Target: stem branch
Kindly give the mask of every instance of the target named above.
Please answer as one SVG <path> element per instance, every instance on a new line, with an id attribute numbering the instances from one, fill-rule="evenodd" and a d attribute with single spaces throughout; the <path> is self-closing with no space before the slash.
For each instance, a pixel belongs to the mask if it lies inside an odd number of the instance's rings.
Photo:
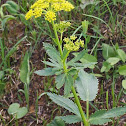
<path id="1" fill-rule="evenodd" d="M 77 105 L 82 118 L 83 122 L 85 126 L 89 126 L 89 124 L 85 116 L 81 105 L 78 97 L 75 90 L 74 86 L 72 86 L 72 91 Z"/>

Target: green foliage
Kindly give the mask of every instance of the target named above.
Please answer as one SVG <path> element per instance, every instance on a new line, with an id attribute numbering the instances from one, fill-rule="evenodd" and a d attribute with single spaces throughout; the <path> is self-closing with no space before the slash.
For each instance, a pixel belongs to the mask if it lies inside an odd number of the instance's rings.
<path id="1" fill-rule="evenodd" d="M 123 80 L 122 83 L 123 88 L 126 90 L 126 80 Z"/>
<path id="2" fill-rule="evenodd" d="M 16 14 L 17 14 L 19 10 L 19 6 L 13 1 L 7 1 L 5 4 L 1 5 L 0 9 L 0 13 L 1 17 L 0 19 L 2 30 L 5 30 L 6 24 L 7 22 L 11 20 L 16 19 L 16 17 L 12 16 Z M 11 15 L 4 15 L 4 6 L 6 8 Z"/>
<path id="3" fill-rule="evenodd" d="M 61 60 L 59 52 L 57 51 L 55 47 L 48 43 L 43 43 L 44 49 L 45 47 L 46 52 L 51 59 L 51 61 L 57 62 L 58 64 L 62 65 L 62 61 L 61 63 L 62 60 Z M 52 54 L 52 52 L 53 52 L 53 53 Z"/>
<path id="4" fill-rule="evenodd" d="M 10 105 L 8 111 L 9 114 L 15 114 L 20 106 L 18 103 L 14 103 Z"/>
<path id="5" fill-rule="evenodd" d="M 53 68 L 44 68 L 44 69 L 36 71 L 35 72 L 37 75 L 42 76 L 49 76 L 54 75 L 57 70 Z"/>
<path id="6" fill-rule="evenodd" d="M 69 115 L 65 116 L 60 116 L 61 119 L 65 121 L 65 123 L 70 124 L 72 124 L 77 123 L 82 121 L 82 120 L 79 116 L 75 115 Z"/>
<path id="7" fill-rule="evenodd" d="M 4 71 L 0 71 L 0 81 L 4 76 Z"/>
<path id="8" fill-rule="evenodd" d="M 116 57 L 116 52 L 113 47 L 112 47 L 107 44 L 103 43 L 102 46 L 102 54 L 105 60 L 106 59 L 107 59 L 111 57 Z"/>
<path id="9" fill-rule="evenodd" d="M 50 93 L 47 93 L 47 94 L 53 102 L 54 102 L 64 108 L 68 110 L 68 111 L 73 113 L 79 116 L 80 118 L 80 115 L 77 105 L 71 100 L 67 98 L 65 98 L 62 96 Z"/>
<path id="10" fill-rule="evenodd" d="M 29 21 L 25 20 L 25 15 L 23 14 L 19 14 L 20 19 L 22 23 L 23 23 L 27 26 L 29 23 Z"/>
<path id="11" fill-rule="evenodd" d="M 64 92 L 64 93 L 66 96 L 69 95 L 70 91 L 71 91 L 71 87 L 73 84 L 73 79 L 71 75 L 72 74 L 67 73 L 69 74 L 61 74 L 57 75 L 55 81 L 56 81 L 56 85 L 57 89 L 60 89 L 65 83 Z M 45 69 L 37 71 L 35 73 L 41 76 L 47 76 L 54 75 L 56 71 L 55 70 L 53 71 L 51 70 L 55 68 L 45 68 Z M 47 71 L 48 70 L 50 71 Z"/>
<path id="12" fill-rule="evenodd" d="M 117 53 L 120 59 L 124 62 L 126 61 L 126 54 L 123 50 L 119 49 L 117 49 Z"/>
<path id="13" fill-rule="evenodd" d="M 60 89 L 63 85 L 65 82 L 65 76 L 67 75 L 63 74 L 59 74 L 61 75 L 57 75 L 55 81 L 56 81 L 56 85 L 57 89 Z"/>
<path id="14" fill-rule="evenodd" d="M 120 61 L 120 59 L 115 57 L 110 57 L 112 58 L 108 58 L 107 61 L 109 64 L 113 66 L 114 65 Z"/>
<path id="15" fill-rule="evenodd" d="M 86 34 L 88 29 L 89 21 L 83 20 L 85 21 L 82 21 L 83 34 Z"/>
<path id="16" fill-rule="evenodd" d="M 91 115 L 89 120 L 91 124 L 96 125 L 103 125 L 105 123 L 113 121 L 109 118 L 113 118 L 118 117 L 126 113 L 126 107 L 117 107 L 119 108 L 114 108 L 107 111 L 108 110 L 101 110 L 97 111 Z"/>
<path id="17" fill-rule="evenodd" d="M 74 63 L 78 61 L 85 55 L 86 51 L 84 50 L 80 52 L 76 55 L 78 56 L 76 56 L 66 64 L 69 66 L 73 66 Z"/>
<path id="18" fill-rule="evenodd" d="M 101 72 L 107 72 L 111 69 L 111 65 L 107 62 L 103 62 L 103 65 L 101 69 Z"/>
<path id="19" fill-rule="evenodd" d="M 80 70 L 79 74 L 78 72 L 78 77 L 76 81 L 75 82 L 76 88 L 77 86 L 77 91 L 80 97 L 83 101 L 93 101 L 95 98 L 98 91 L 98 82 L 97 78 L 93 75 L 89 74 L 82 70 Z"/>
<path id="20" fill-rule="evenodd" d="M 26 107 L 19 107 L 21 106 L 17 103 L 14 103 L 10 105 L 8 109 L 8 113 L 11 115 L 12 115 L 17 119 L 19 119 L 23 117 L 27 114 L 28 111 Z"/>
<path id="21" fill-rule="evenodd" d="M 120 61 L 121 61 L 125 62 L 126 60 L 126 56 L 125 52 L 121 49 L 117 49 L 119 48 L 115 46 L 115 48 L 111 46 L 110 46 L 107 44 L 103 44 L 102 48 L 102 52 L 103 56 L 106 60 L 107 61 L 103 62 L 103 65 L 101 69 L 101 72 L 106 72 L 106 73 L 112 68 L 114 68 L 114 64 L 115 65 Z"/>
<path id="22" fill-rule="evenodd" d="M 4 30 L 6 26 L 6 24 L 8 21 L 16 19 L 17 18 L 11 15 L 7 15 L 6 18 L 5 16 L 3 20 L 1 20 L 1 24 L 2 30 Z"/>
<path id="23" fill-rule="evenodd" d="M 0 54 L 2 62 L 1 60 L 0 65 L 0 71 L 1 69 L 0 74 L 1 74 L 0 77 L 0 94 L 4 92 L 5 87 L 7 79 L 6 81 L 6 78 L 7 76 L 12 74 L 13 73 L 15 72 L 10 68 L 10 58 L 14 53 L 15 51 L 16 53 L 17 47 L 19 44 L 20 43 L 26 38 L 26 36 L 24 37 L 17 42 L 13 47 L 9 49 L 5 46 L 4 39 L 0 38 Z"/>
<path id="24" fill-rule="evenodd" d="M 29 91 L 30 77 L 30 70 L 29 59 L 30 57 L 28 52 L 26 52 L 23 60 L 21 64 L 20 73 L 20 79 L 24 84 L 24 90 L 20 89 L 19 90 L 19 91 L 24 93 L 27 104 L 27 108 L 29 109 Z"/>
<path id="25" fill-rule="evenodd" d="M 119 67 L 119 74 L 122 75 L 126 76 L 126 65 L 123 65 Z"/>
<path id="26" fill-rule="evenodd" d="M 96 57 L 87 53 L 79 60 L 84 64 L 87 64 L 96 63 L 97 61 Z M 94 68 L 95 64 L 91 65 L 90 64 L 89 68 Z"/>
<path id="27" fill-rule="evenodd" d="M 59 117 L 55 117 L 55 119 L 50 123 L 46 125 L 48 126 L 65 126 L 65 124 L 63 120 Z"/>
<path id="28" fill-rule="evenodd" d="M 20 78 L 23 83 L 29 84 L 30 82 L 30 72 L 29 59 L 29 55 L 27 51 L 26 53 L 23 60 L 21 64 L 20 73 Z"/>
<path id="29" fill-rule="evenodd" d="M 6 9 L 7 9 L 9 13 L 13 14 L 17 14 L 18 10 L 19 10 L 19 6 L 13 1 L 7 1 L 6 4 L 7 4 Z"/>
<path id="30" fill-rule="evenodd" d="M 44 48 L 48 56 L 48 61 L 41 61 L 48 67 L 41 70 L 35 71 L 35 73 L 41 76 L 50 76 L 54 75 L 57 89 L 59 89 L 64 85 L 64 97 L 59 95 L 48 93 L 47 94 L 55 103 L 63 107 L 76 115 L 61 116 L 56 118 L 49 124 L 46 126 L 65 126 L 65 123 L 72 124 L 80 122 L 83 122 L 85 126 L 84 120 L 92 124 L 96 125 L 98 124 L 103 125 L 104 123 L 111 122 L 113 117 L 118 117 L 126 112 L 126 108 L 124 107 L 115 108 L 110 110 L 103 110 L 97 111 L 89 117 L 88 108 L 89 110 L 89 105 L 86 106 L 86 115 L 84 112 L 80 103 L 78 96 L 80 96 L 80 98 L 88 103 L 88 101 L 93 101 L 96 97 L 98 90 L 98 81 L 93 70 L 97 61 L 96 57 L 90 54 L 97 54 L 97 45 L 102 38 L 104 39 L 100 32 L 99 25 L 99 21 L 105 24 L 104 28 L 108 27 L 107 32 L 111 30 L 110 26 L 105 21 L 101 19 L 104 14 L 108 14 L 108 10 L 111 18 L 108 22 L 114 21 L 114 17 L 116 21 L 120 23 L 117 18 L 113 16 L 113 10 L 109 6 L 113 7 L 112 4 L 117 5 L 117 2 L 121 2 L 124 3 L 124 0 L 112 0 L 112 2 L 110 0 L 101 2 L 98 0 L 83 0 L 71 1 L 74 3 L 78 3 L 81 5 L 76 7 L 80 12 L 80 7 L 83 9 L 89 5 L 91 8 L 83 11 L 89 13 L 98 12 L 98 18 L 92 15 L 82 14 L 88 16 L 88 20 L 91 18 L 95 18 L 90 21 L 82 21 L 81 27 L 72 20 L 71 20 L 74 25 L 70 27 L 77 30 L 73 34 L 74 36 L 77 32 L 78 39 L 85 39 L 85 49 L 79 52 L 74 53 L 74 58 L 69 57 L 71 53 L 67 50 L 63 48 L 63 37 L 69 37 L 72 31 L 68 29 L 68 33 L 61 34 L 66 31 L 70 23 L 63 22 L 59 25 L 56 21 L 60 22 L 60 19 L 64 20 L 66 16 L 71 17 L 73 16 L 65 14 L 54 22 L 51 29 L 51 22 L 46 22 L 49 28 L 45 27 L 45 22 L 43 22 L 41 17 L 38 19 L 33 18 L 31 21 L 25 21 L 25 14 L 19 14 L 19 8 L 25 13 L 30 5 L 35 0 L 17 0 L 23 6 L 18 6 L 13 0 L 8 1 L 0 7 L 0 21 L 1 25 L 2 35 L 5 34 L 5 35 L 0 41 L 0 47 L 1 51 L 0 54 L 2 61 L 0 64 L 0 91 L 1 89 L 1 85 L 3 85 L 6 78 L 6 73 L 12 70 L 8 68 L 8 60 L 13 54 L 17 50 L 17 46 L 20 42 L 12 47 L 10 51 L 7 47 L 3 46 L 7 44 L 3 41 L 6 36 L 7 26 L 8 21 L 15 19 L 19 16 L 22 23 L 26 24 L 25 33 L 31 34 L 31 36 L 28 36 L 28 41 L 34 39 L 37 43 L 40 39 L 36 39 L 39 29 L 45 34 L 44 29 L 46 29 L 46 36 L 49 32 L 51 38 L 57 45 L 47 43 L 43 43 Z M 126 62 L 126 53 L 121 49 L 115 45 L 111 46 L 107 44 L 102 44 L 102 53 L 105 60 L 101 69 L 101 72 L 106 72 L 105 74 L 111 70 L 112 70 L 112 74 L 119 72 L 120 75 L 126 76 L 126 65 L 120 65 L 119 67 L 116 65 Z M 30 75 L 30 71 L 29 60 L 30 56 L 27 51 L 20 67 L 20 79 L 24 84 L 24 90 L 20 89 L 19 91 L 24 92 L 26 100 L 29 109 L 29 93 Z M 19 108 L 21 107 L 18 103 L 14 103 L 8 108 L 8 113 L 12 115 L 17 119 L 22 118 L 28 111 L 26 107 Z M 87 34 L 89 23 L 93 26 L 92 22 L 95 22 L 97 24 L 97 28 L 89 28 L 95 30 L 96 36 L 91 35 L 92 33 Z M 95 37 L 97 41 L 92 51 L 88 50 L 87 44 L 92 40 L 94 40 Z M 92 72 L 94 75 L 86 73 L 83 69 L 88 68 L 92 69 Z M 65 97 L 71 96 L 69 95 L 74 96 L 75 103 L 71 100 Z M 126 89 L 126 80 L 123 80 L 122 83 L 123 88 Z M 35 23 L 34 28 L 36 29 L 31 31 L 32 27 L 29 22 Z M 74 87 L 76 87 L 78 93 L 77 95 Z M 43 94 L 42 94 L 36 99 L 38 100 Z M 79 21 L 81 22 L 81 17 L 79 17 Z M 56 90 L 58 92 L 54 87 L 52 91 Z M 101 11 L 103 7 L 104 12 Z M 10 15 L 4 15 L 9 13 L 9 11 Z M 47 91 L 49 86 L 47 84 Z M 98 22 L 95 20 L 94 19 L 98 19 Z M 52 32 L 54 29 L 54 35 Z M 7 37 L 4 41 L 6 42 Z M 53 79 L 47 78 L 49 80 Z M 62 15 L 62 13 L 60 14 L 57 15 Z M 121 23 L 123 23 L 122 19 Z M 123 31 L 123 29 L 119 31 Z M 29 28 L 26 27 L 29 26 Z M 125 35 L 122 36 L 125 37 Z"/>
<path id="31" fill-rule="evenodd" d="M 64 94 L 67 96 L 67 94 L 68 96 L 71 90 L 72 85 L 73 87 L 73 81 L 74 81 L 71 75 L 69 74 L 67 74 L 65 80 Z"/>

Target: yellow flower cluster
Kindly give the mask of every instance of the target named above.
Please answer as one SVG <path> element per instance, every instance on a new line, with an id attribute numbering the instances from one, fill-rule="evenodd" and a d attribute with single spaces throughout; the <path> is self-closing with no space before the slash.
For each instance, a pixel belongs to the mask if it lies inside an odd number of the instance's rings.
<path id="1" fill-rule="evenodd" d="M 43 13 L 45 16 L 45 20 L 48 20 L 50 22 L 56 20 L 56 12 L 59 11 L 63 10 L 66 11 L 70 11 L 75 8 L 74 7 L 70 2 L 69 2 L 65 0 L 37 0 L 31 7 L 29 11 L 27 12 L 25 17 L 26 19 L 27 20 L 31 18 L 33 16 L 36 18 L 41 16 Z"/>
<path id="2" fill-rule="evenodd" d="M 62 10 L 66 11 L 70 11 L 75 8 L 74 7 L 70 2 L 64 0 L 61 2 L 54 3 L 53 2 L 52 7 L 55 11 L 61 11 Z"/>
<path id="3" fill-rule="evenodd" d="M 76 40 L 76 38 L 78 37 L 74 36 L 70 36 L 70 38 L 64 38 L 64 42 L 67 43 L 63 46 L 69 51 L 78 51 L 80 47 L 84 47 L 84 41 L 80 39 L 80 40 Z M 77 41 L 73 42 L 75 40 Z"/>
<path id="4" fill-rule="evenodd" d="M 66 1 L 62 3 L 61 2 L 61 6 L 62 10 L 67 11 L 72 11 L 70 10 L 74 9 L 74 7 L 70 2 Z"/>
<path id="5" fill-rule="evenodd" d="M 62 21 L 61 20 L 59 24 L 56 23 L 55 26 L 58 32 L 63 33 L 65 30 L 66 32 L 66 29 L 72 24 L 70 22 Z"/>
<path id="6" fill-rule="evenodd" d="M 56 16 L 54 12 L 50 10 L 49 12 L 48 10 L 45 16 L 45 20 L 48 20 L 50 22 L 54 20 L 56 20 Z"/>

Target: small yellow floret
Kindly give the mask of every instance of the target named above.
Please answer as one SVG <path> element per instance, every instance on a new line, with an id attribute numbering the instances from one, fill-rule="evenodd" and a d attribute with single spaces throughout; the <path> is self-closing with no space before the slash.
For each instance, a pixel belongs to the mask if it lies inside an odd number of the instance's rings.
<path id="1" fill-rule="evenodd" d="M 66 37 L 63 39 L 65 43 L 68 43 L 70 39 L 67 37 L 66 39 Z"/>
<path id="2" fill-rule="evenodd" d="M 77 38 L 74 34 L 73 36 L 70 36 L 71 41 L 72 40 L 75 40 Z"/>
<path id="3" fill-rule="evenodd" d="M 61 23 L 56 23 L 55 26 L 58 32 L 62 33 L 66 31 L 67 29 L 71 24 L 70 22 L 62 21 L 59 22 Z"/>
<path id="4" fill-rule="evenodd" d="M 70 2 L 66 1 L 61 4 L 62 10 L 67 11 L 72 11 L 70 10 L 74 9 L 74 7 Z"/>
<path id="5" fill-rule="evenodd" d="M 47 2 L 41 1 L 43 0 L 39 0 L 35 2 L 31 7 L 31 9 L 39 8 L 44 9 L 49 8 L 49 3 Z"/>
<path id="6" fill-rule="evenodd" d="M 60 3 L 53 3 L 51 7 L 56 11 L 61 11 L 62 10 L 61 5 Z"/>
<path id="7" fill-rule="evenodd" d="M 34 14 L 35 18 L 40 17 L 42 14 L 42 9 L 40 8 L 35 8 L 33 12 L 34 12 Z"/>
<path id="8" fill-rule="evenodd" d="M 84 47 L 84 41 L 80 39 L 79 42 L 81 47 Z"/>
<path id="9" fill-rule="evenodd" d="M 26 14 L 25 19 L 26 17 L 26 20 L 30 19 L 33 15 L 33 11 L 30 9 Z"/>
<path id="10" fill-rule="evenodd" d="M 52 11 L 47 11 L 45 15 L 45 20 L 49 21 L 50 22 L 56 20 L 56 16 L 54 12 Z"/>
<path id="11" fill-rule="evenodd" d="M 75 40 L 77 41 L 73 42 L 77 37 L 74 35 L 75 36 L 70 36 L 70 38 L 65 38 L 63 39 L 66 44 L 64 46 L 67 50 L 71 52 L 72 51 L 78 51 L 80 47 L 84 47 L 84 41 L 80 39 L 81 40 Z"/>

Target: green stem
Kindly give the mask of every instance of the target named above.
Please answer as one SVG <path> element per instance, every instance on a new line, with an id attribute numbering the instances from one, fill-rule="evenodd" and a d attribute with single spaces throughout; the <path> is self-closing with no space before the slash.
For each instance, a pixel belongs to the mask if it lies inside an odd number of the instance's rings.
<path id="1" fill-rule="evenodd" d="M 112 89 L 112 94 L 113 104 L 113 108 L 116 107 L 115 100 L 115 79 L 113 75 Z"/>
<path id="2" fill-rule="evenodd" d="M 62 46 L 63 34 L 64 33 L 61 33 L 60 39 L 60 43 Z"/>
<path id="3" fill-rule="evenodd" d="M 89 118 L 89 101 L 86 101 L 86 109 L 87 121 Z"/>
<path id="4" fill-rule="evenodd" d="M 71 51 L 68 51 L 63 60 L 63 67 L 66 74 L 68 70 L 67 71 L 67 67 L 66 60 L 70 52 Z"/>
<path id="5" fill-rule="evenodd" d="M 54 24 L 54 21 L 52 21 L 52 24 L 54 32 L 56 39 L 56 43 L 58 46 L 59 51 L 62 59 L 63 56 L 62 47 L 62 45 L 60 43 L 57 32 L 56 28 Z"/>
<path id="6" fill-rule="evenodd" d="M 18 126 L 18 123 L 17 114 L 16 117 L 15 125 Z"/>
<path id="7" fill-rule="evenodd" d="M 4 65 L 4 71 L 7 67 L 7 64 L 5 60 L 5 48 L 4 37 L 3 35 L 3 39 L 0 39 L 1 52 L 2 61 Z M 2 63 L 0 66 L 1 68 Z"/>
<path id="8" fill-rule="evenodd" d="M 63 60 L 63 62 L 65 62 L 70 52 L 71 51 L 68 51 Z"/>
<path id="9" fill-rule="evenodd" d="M 85 116 L 81 105 L 78 97 L 75 90 L 74 86 L 72 86 L 72 91 L 77 105 L 82 118 L 83 122 L 85 126 L 89 126 L 89 124 Z"/>
<path id="10" fill-rule="evenodd" d="M 106 105 L 107 109 L 109 109 L 108 100 L 108 89 L 106 92 Z"/>

